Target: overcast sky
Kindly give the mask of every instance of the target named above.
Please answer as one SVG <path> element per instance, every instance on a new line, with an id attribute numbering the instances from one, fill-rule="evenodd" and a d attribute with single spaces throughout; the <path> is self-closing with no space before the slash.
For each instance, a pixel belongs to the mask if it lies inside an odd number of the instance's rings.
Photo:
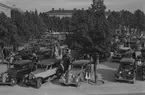
<path id="1" fill-rule="evenodd" d="M 33 10 L 37 9 L 40 12 L 45 12 L 51 10 L 53 8 L 57 9 L 60 8 L 68 9 L 79 8 L 85 8 L 85 9 L 91 6 L 92 2 L 92 0 L 0 0 L 0 2 L 6 4 L 10 6 L 15 5 L 25 11 L 26 10 Z M 138 9 L 140 9 L 145 12 L 145 0 L 104 0 L 105 2 L 106 7 L 107 5 L 107 10 L 109 9 L 119 11 L 117 10 L 121 10 L 123 9 L 128 10 L 133 12 Z"/>

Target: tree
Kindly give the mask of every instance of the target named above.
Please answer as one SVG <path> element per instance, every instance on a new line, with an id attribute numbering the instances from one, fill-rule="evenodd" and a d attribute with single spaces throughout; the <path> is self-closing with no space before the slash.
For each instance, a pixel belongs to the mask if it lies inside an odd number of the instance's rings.
<path id="1" fill-rule="evenodd" d="M 145 19 L 144 12 L 140 11 L 142 10 L 138 10 L 134 12 L 135 18 L 135 22 L 136 20 L 135 25 L 137 28 L 139 32 L 145 30 Z"/>

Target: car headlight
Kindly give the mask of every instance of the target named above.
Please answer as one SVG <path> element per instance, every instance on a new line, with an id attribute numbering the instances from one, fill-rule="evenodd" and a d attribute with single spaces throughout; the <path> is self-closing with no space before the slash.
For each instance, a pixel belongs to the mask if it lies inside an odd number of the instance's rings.
<path id="1" fill-rule="evenodd" d="M 36 78 L 34 74 L 30 73 L 29 75 L 29 79 L 35 79 Z"/>
<path id="2" fill-rule="evenodd" d="M 132 72 L 128 72 L 129 76 L 131 73 Z"/>
<path id="3" fill-rule="evenodd" d="M 119 74 L 122 74 L 122 71 L 119 71 Z"/>

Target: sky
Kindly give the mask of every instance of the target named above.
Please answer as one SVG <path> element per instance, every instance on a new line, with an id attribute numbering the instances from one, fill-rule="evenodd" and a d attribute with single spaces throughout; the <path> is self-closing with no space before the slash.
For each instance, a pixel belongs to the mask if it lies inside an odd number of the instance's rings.
<path id="1" fill-rule="evenodd" d="M 52 9 L 53 8 L 57 9 L 62 8 L 67 9 L 80 8 L 78 9 L 84 8 L 86 9 L 91 6 L 92 2 L 92 0 L 0 0 L 1 3 L 11 6 L 15 5 L 17 7 L 23 10 L 23 11 L 30 10 L 28 11 L 32 10 L 32 11 L 36 9 L 39 11 L 37 12 L 46 12 Z M 104 2 L 107 8 L 107 10 L 113 10 L 117 11 L 121 10 L 125 9 L 123 10 L 128 10 L 132 12 L 133 12 L 138 9 L 140 9 L 145 12 L 145 0 L 104 0 Z"/>

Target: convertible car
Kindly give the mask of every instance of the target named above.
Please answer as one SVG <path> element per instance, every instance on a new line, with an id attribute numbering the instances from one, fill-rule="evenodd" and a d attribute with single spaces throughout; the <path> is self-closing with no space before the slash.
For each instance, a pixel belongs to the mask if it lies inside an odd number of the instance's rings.
<path id="1" fill-rule="evenodd" d="M 43 82 L 44 84 L 45 80 L 50 79 L 58 78 L 57 77 L 60 73 L 57 71 L 61 69 L 59 69 L 60 64 L 59 66 L 60 60 L 54 59 L 46 59 L 44 60 L 43 60 L 37 64 L 37 68 L 33 73 L 32 71 L 29 75 L 28 73 L 23 80 L 23 83 L 29 86 L 33 86 L 39 89 L 41 86 Z"/>
<path id="2" fill-rule="evenodd" d="M 124 58 L 120 61 L 120 65 L 118 70 L 116 74 L 115 75 L 115 80 L 118 81 L 122 80 L 127 81 L 129 81 L 131 83 L 135 83 L 136 77 L 136 73 L 137 67 L 135 63 L 135 60 L 131 58 Z"/>

